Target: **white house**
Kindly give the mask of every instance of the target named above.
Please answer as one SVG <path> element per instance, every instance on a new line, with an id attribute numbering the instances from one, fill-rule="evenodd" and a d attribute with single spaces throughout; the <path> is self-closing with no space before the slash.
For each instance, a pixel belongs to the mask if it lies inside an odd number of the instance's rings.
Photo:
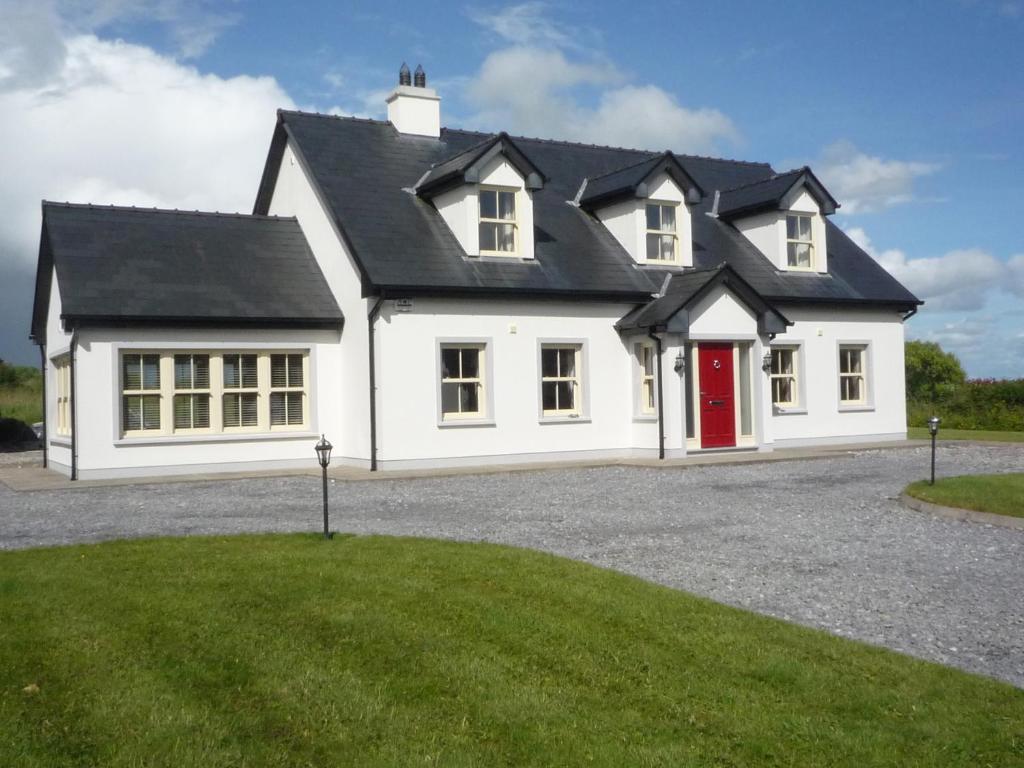
<path id="1" fill-rule="evenodd" d="M 76 479 L 309 466 L 320 433 L 334 442 L 334 460 L 375 470 L 604 457 L 676 457 L 692 453 L 905 438 L 903 323 L 921 303 L 827 219 L 839 205 L 807 167 L 778 175 L 768 165 L 440 128 L 439 99 L 418 69 L 414 84 L 405 67 L 388 101 L 388 122 L 280 111 L 252 216 L 45 203 L 32 332 L 45 361 L 48 464 Z"/>

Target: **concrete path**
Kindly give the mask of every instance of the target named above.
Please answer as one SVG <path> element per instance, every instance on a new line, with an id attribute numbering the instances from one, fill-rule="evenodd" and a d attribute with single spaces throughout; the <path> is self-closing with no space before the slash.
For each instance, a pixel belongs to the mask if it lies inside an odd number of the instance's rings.
<path id="1" fill-rule="evenodd" d="M 423 477 L 332 481 L 332 528 L 345 531 L 485 540 L 545 550 L 622 571 L 724 602 L 1024 685 L 1024 532 L 932 516 L 904 508 L 898 498 L 906 483 L 927 476 L 929 451 L 924 446 L 825 453 L 818 458 L 749 463 L 722 463 L 662 468 L 624 465 Z M 77 487 L 18 493 L 0 485 L 0 550 L 126 537 L 272 531 L 316 530 L 320 524 L 320 478 L 294 475 L 230 480 Z M 939 475 L 1024 470 L 1024 445 L 945 444 L 938 452 Z"/>

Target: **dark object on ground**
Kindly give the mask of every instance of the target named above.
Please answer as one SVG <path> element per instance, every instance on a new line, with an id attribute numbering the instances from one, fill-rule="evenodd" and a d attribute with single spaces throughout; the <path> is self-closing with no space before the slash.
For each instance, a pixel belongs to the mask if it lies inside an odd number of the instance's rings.
<path id="1" fill-rule="evenodd" d="M 40 438 L 32 427 L 19 420 L 8 418 L 0 418 L 0 451 L 10 451 L 33 450 L 40 448 Z"/>

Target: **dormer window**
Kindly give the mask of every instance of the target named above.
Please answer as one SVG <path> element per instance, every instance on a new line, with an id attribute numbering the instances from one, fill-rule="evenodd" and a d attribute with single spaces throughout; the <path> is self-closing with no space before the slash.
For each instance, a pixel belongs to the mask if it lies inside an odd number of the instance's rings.
<path id="1" fill-rule="evenodd" d="M 678 235 L 676 225 L 676 204 L 648 203 L 646 207 L 646 259 L 650 262 L 659 262 L 676 263 L 678 259 Z"/>
<path id="2" fill-rule="evenodd" d="M 498 255 L 516 254 L 517 249 L 516 192 L 508 190 L 481 188 L 479 192 L 479 246 L 481 254 Z"/>
<path id="3" fill-rule="evenodd" d="M 787 214 L 786 219 L 787 253 L 787 263 L 790 268 L 803 269 L 812 269 L 814 264 L 814 252 L 812 216 L 804 214 Z"/>

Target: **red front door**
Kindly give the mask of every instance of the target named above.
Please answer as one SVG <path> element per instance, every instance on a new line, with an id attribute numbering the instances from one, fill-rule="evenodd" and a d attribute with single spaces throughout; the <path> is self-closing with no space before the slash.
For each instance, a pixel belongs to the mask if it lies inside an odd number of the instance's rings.
<path id="1" fill-rule="evenodd" d="M 709 343 L 698 345 L 701 440 L 701 448 L 732 447 L 736 445 L 734 398 L 733 347 L 732 343 Z"/>

